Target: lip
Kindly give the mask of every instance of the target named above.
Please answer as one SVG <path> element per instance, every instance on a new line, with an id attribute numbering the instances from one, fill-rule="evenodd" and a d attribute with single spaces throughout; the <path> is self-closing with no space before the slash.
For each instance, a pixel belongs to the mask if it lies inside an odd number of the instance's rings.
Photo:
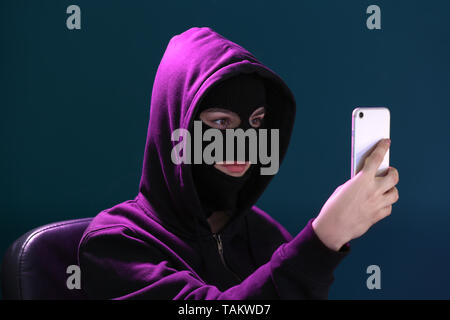
<path id="1" fill-rule="evenodd" d="M 249 162 L 241 163 L 233 162 L 235 163 L 223 163 L 217 164 L 228 170 L 229 172 L 234 173 L 241 173 L 245 171 L 248 166 Z"/>

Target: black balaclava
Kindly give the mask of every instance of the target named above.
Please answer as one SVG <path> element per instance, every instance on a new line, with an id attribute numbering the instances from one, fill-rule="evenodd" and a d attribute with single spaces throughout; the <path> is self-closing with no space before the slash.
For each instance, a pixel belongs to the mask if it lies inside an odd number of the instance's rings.
<path id="1" fill-rule="evenodd" d="M 249 118 L 256 109 L 266 105 L 266 94 L 263 80 L 255 74 L 239 74 L 223 81 L 206 94 L 199 107 L 195 120 L 199 121 L 200 113 L 206 109 L 216 107 L 230 110 L 239 115 L 241 122 L 238 128 L 242 128 L 244 131 L 251 127 L 249 122 Z M 239 194 L 245 183 L 255 169 L 255 164 L 251 164 L 249 168 L 242 177 L 234 177 L 222 172 L 210 165 L 202 163 L 202 164 L 192 164 L 192 172 L 195 185 L 204 210 L 207 218 L 215 211 L 224 211 L 231 215 L 236 208 L 239 198 Z M 212 128 L 205 123 L 202 123 L 203 131 Z M 225 146 L 225 130 L 221 130 L 224 138 L 223 140 Z M 264 128 L 264 120 L 259 127 Z M 246 155 L 248 155 L 248 145 L 246 145 Z"/>

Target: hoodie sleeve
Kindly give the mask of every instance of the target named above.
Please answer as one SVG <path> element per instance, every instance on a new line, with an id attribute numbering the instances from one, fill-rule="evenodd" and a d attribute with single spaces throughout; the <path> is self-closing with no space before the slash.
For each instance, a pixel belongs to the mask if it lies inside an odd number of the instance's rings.
<path id="1" fill-rule="evenodd" d="M 114 226 L 94 231 L 86 235 L 80 244 L 79 253 L 79 262 L 81 269 L 83 288 L 90 299 L 166 299 L 217 300 L 224 299 L 235 300 L 258 299 L 326 299 L 333 279 L 333 271 L 344 256 L 348 255 L 349 247 L 337 252 L 327 248 L 314 233 L 310 220 L 305 228 L 289 242 L 281 245 L 274 253 L 269 262 L 261 266 L 241 283 L 224 291 L 206 283 L 190 270 L 176 270 L 160 250 L 154 248 L 139 238 L 136 233 L 125 226 Z"/>

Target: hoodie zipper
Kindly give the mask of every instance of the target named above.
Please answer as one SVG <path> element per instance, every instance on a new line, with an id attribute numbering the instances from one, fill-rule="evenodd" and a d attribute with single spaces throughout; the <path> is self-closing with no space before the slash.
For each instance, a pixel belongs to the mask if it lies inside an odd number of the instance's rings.
<path id="1" fill-rule="evenodd" d="M 239 280 L 239 282 L 242 282 L 242 280 L 227 264 L 224 258 L 223 251 L 223 245 L 222 240 L 220 234 L 213 234 L 214 239 L 215 239 L 217 244 L 218 252 L 220 256 L 222 263 L 227 270 L 231 273 L 232 273 L 235 278 Z"/>

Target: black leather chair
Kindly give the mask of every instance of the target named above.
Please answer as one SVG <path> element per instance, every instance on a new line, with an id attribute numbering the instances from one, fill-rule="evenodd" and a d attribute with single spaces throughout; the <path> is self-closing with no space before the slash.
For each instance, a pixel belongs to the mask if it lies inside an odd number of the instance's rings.
<path id="1" fill-rule="evenodd" d="M 66 283 L 71 274 L 67 274 L 67 268 L 72 265 L 77 265 L 77 253 L 78 245 L 82 235 L 92 218 L 85 218 L 54 223 L 36 228 L 28 232 L 15 241 L 6 252 L 2 264 L 2 289 L 3 299 L 27 300 L 36 299 L 86 299 L 81 284 L 81 289 L 69 289 Z"/>

